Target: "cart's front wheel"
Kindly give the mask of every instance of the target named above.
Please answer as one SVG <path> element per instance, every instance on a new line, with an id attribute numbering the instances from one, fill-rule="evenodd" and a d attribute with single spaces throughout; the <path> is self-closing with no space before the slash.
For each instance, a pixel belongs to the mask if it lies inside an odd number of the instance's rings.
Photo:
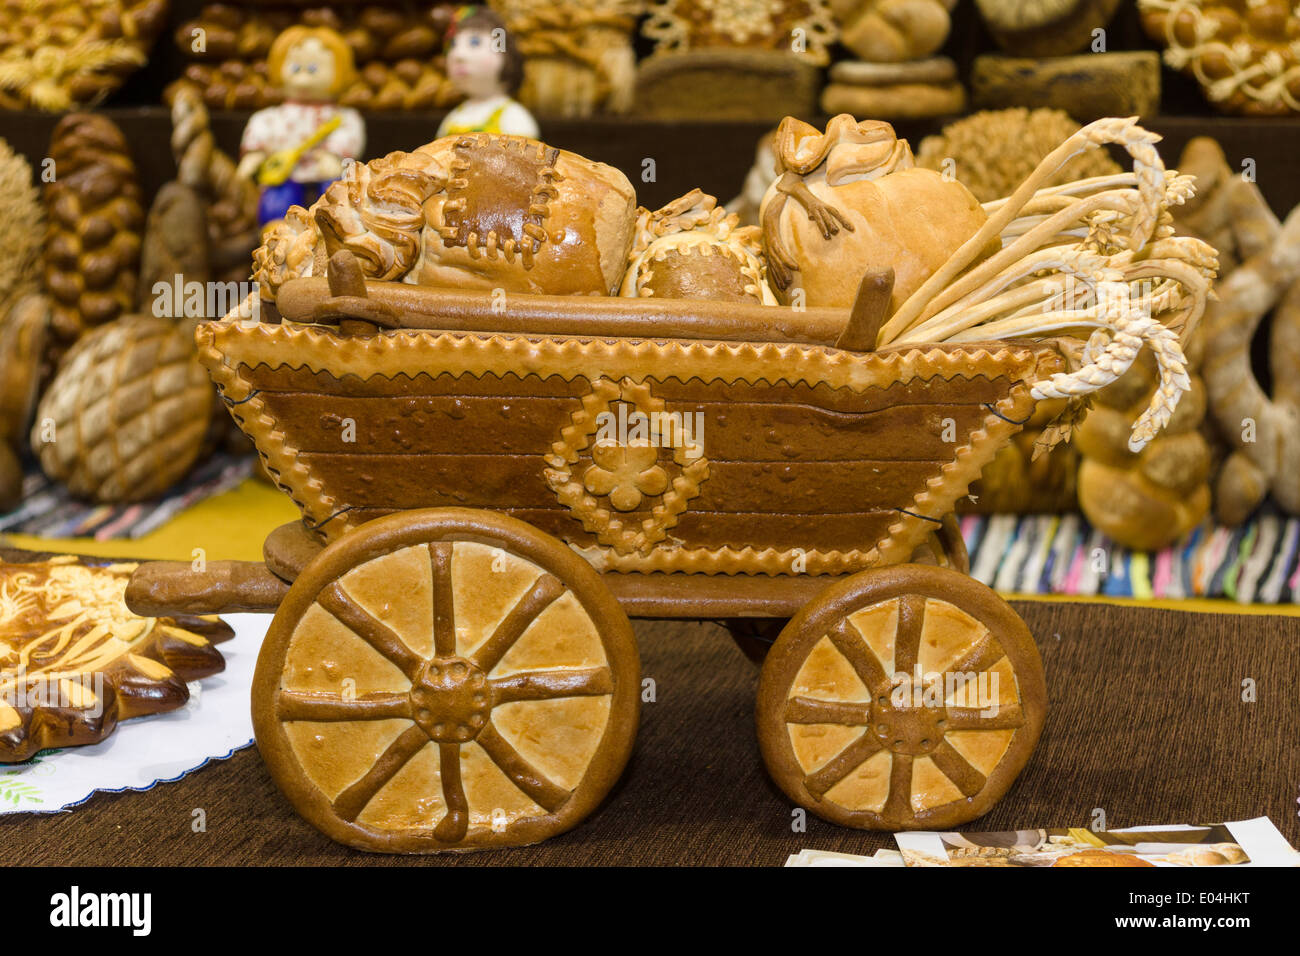
<path id="1" fill-rule="evenodd" d="M 620 775 L 633 746 L 639 707 L 639 664 L 629 620 L 592 568 L 562 543 L 518 520 L 484 511 L 439 509 L 396 514 L 367 523 L 326 548 L 303 569 L 277 612 L 259 657 L 252 693 L 256 740 L 273 777 L 301 815 L 336 841 L 373 851 L 417 852 L 535 843 L 574 826 L 595 808 Z"/>
<path id="2" fill-rule="evenodd" d="M 866 829 L 943 829 L 969 821 L 990 809 L 1010 786 L 1035 747 L 1045 715 L 1045 684 L 1037 647 L 1019 616 L 989 588 L 955 571 L 934 566 L 906 565 L 861 573 L 828 588 L 791 620 L 770 651 L 760 677 L 757 706 L 758 738 L 769 773 L 792 800 L 834 823 Z"/>

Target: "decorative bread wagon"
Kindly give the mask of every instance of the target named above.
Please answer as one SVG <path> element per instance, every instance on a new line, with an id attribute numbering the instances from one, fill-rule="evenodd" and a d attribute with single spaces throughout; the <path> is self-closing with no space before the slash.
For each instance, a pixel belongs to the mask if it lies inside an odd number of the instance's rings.
<path id="1" fill-rule="evenodd" d="M 211 562 L 203 574 L 159 562 L 138 569 L 127 597 L 137 612 L 275 610 L 253 682 L 256 740 L 276 781 L 304 818 L 341 843 L 388 852 L 428 852 L 533 843 L 570 828 L 593 810 L 616 781 L 633 748 L 641 689 L 631 617 L 724 619 L 754 638 L 742 622 L 786 621 L 763 661 L 756 708 L 759 742 L 771 776 L 792 800 L 833 822 L 872 829 L 951 828 L 986 812 L 1007 790 L 1032 753 L 1046 714 L 1045 682 L 1035 642 L 1012 608 L 971 577 L 951 512 L 974 479 L 1046 395 L 1082 396 L 1128 365 L 1140 344 L 1153 342 L 1177 400 L 1178 330 L 1193 322 L 1213 254 L 1163 234 L 1156 213 L 1135 245 L 1114 236 L 1130 225 L 1122 214 L 1101 217 L 1114 249 L 1076 250 L 1079 223 L 1121 204 L 1141 216 L 1144 193 L 1187 188 L 1159 170 L 1058 193 L 1031 183 L 920 275 L 859 264 L 847 304 L 774 307 L 783 290 L 756 289 L 752 248 L 695 196 L 642 219 L 629 261 L 652 264 L 636 277 L 607 269 L 604 296 L 551 295 L 488 284 L 448 289 L 397 280 L 375 245 L 350 241 L 348 207 L 317 212 L 311 253 L 262 292 L 278 323 L 235 314 L 198 328 L 199 352 L 233 417 L 255 443 L 268 472 L 303 514 L 266 540 L 264 564 Z M 1052 261 L 1117 288 L 1155 275 L 1154 287 L 1117 305 L 1060 295 L 1036 311 Z M 813 167 L 778 180 L 784 210 L 806 209 L 826 237 L 863 227 L 824 190 L 799 178 Z M 430 194 L 418 187 L 417 206 L 444 227 L 407 256 L 421 271 L 446 267 L 428 241 L 475 248 L 445 224 L 475 202 L 429 212 Z M 738 297 L 673 297 L 732 264 Z M 797 250 L 809 238 L 787 234 L 782 253 L 785 288 L 808 263 Z M 1045 329 L 1097 329 L 1084 346 L 1031 340 Z M 456 160 L 450 184 L 473 178 L 474 165 Z M 1158 430 L 1167 411 L 1155 408 L 1143 428 Z M 807 141 L 787 141 L 807 167 Z"/>

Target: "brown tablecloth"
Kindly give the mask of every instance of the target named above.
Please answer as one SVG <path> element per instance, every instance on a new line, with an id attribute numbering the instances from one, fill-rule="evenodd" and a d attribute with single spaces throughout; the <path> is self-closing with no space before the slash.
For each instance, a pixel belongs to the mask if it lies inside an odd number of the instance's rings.
<path id="1" fill-rule="evenodd" d="M 537 847 L 445 857 L 395 858 L 360 853 L 334 844 L 296 817 L 277 791 L 253 748 L 146 793 L 100 794 L 70 813 L 0 817 L 0 864 L 151 865 L 208 864 L 537 864 L 777 864 L 804 846 L 864 854 L 892 844 L 891 836 L 840 829 L 809 814 L 806 832 L 792 832 L 792 808 L 769 781 L 762 766 L 753 732 L 753 696 L 758 672 L 717 625 L 706 623 L 637 622 L 645 675 L 656 680 L 657 701 L 644 705 L 637 750 L 627 771 L 603 808 L 573 831 Z M 1238 819 L 1268 814 L 1293 844 L 1300 843 L 1300 619 L 1200 614 L 1078 603 L 1024 603 L 1016 605 L 1042 646 L 1051 707 L 1038 749 L 1013 789 L 994 810 L 968 830 L 1089 824 L 1100 807 L 1110 827 Z M 197 807 L 206 811 L 206 832 L 194 833 L 191 824 Z M 1254 680 L 1256 702 L 1243 702 L 1243 680 Z"/>

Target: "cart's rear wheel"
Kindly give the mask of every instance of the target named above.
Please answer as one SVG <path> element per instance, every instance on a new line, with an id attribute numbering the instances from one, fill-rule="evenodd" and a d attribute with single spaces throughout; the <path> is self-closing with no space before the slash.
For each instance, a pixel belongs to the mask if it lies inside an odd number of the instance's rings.
<path id="1" fill-rule="evenodd" d="M 943 829 L 969 821 L 990 809 L 1010 786 L 1035 747 L 1045 715 L 1045 687 L 1040 657 L 1031 635 L 1016 613 L 989 588 L 953 570 L 932 566 L 908 565 L 860 573 L 827 589 L 791 620 L 769 653 L 761 674 L 757 704 L 758 738 L 769 773 L 792 800 L 834 823 L 866 829 Z"/>
<path id="2" fill-rule="evenodd" d="M 629 620 L 593 569 L 561 542 L 515 519 L 483 511 L 439 509 L 401 513 L 371 521 L 326 548 L 301 571 L 276 615 L 259 657 L 253 688 L 253 717 L 258 745 L 276 782 L 302 816 L 336 841 L 373 851 L 417 852 L 535 843 L 574 826 L 595 808 L 620 775 L 633 747 L 639 704 L 639 664 Z"/>

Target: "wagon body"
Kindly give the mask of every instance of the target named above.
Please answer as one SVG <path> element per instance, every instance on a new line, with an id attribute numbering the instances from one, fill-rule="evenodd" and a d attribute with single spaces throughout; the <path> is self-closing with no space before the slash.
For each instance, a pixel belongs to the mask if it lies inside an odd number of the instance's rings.
<path id="1" fill-rule="evenodd" d="M 275 481 L 299 504 L 306 526 L 327 542 L 384 513 L 439 506 L 485 508 L 512 515 L 561 539 L 603 571 L 786 575 L 840 574 L 905 561 L 1030 413 L 1030 386 L 1060 363 L 1055 350 L 1032 344 L 918 347 L 862 353 L 815 345 L 399 330 L 358 337 L 320 326 L 227 321 L 199 329 L 200 353 L 239 425 L 251 436 Z"/>

